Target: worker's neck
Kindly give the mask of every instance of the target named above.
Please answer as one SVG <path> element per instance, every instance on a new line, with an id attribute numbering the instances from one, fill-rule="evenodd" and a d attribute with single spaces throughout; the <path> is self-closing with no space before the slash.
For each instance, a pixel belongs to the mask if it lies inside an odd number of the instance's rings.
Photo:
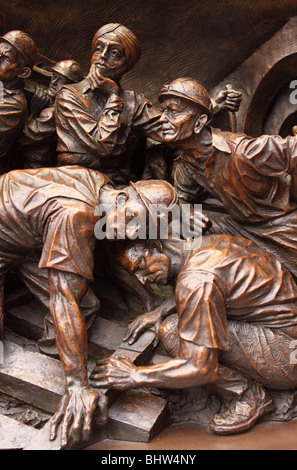
<path id="1" fill-rule="evenodd" d="M 203 152 L 206 146 L 211 145 L 212 141 L 212 137 L 211 128 L 206 127 L 201 130 L 199 134 L 193 133 L 191 137 L 177 143 L 177 147 L 181 150 L 189 154 L 195 154 L 199 153 L 203 154 Z"/>

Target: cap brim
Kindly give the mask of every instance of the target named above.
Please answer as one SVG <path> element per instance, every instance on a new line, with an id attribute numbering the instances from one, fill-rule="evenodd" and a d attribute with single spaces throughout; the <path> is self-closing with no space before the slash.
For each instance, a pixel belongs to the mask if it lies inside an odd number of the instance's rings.
<path id="1" fill-rule="evenodd" d="M 18 53 L 20 53 L 23 58 L 26 59 L 26 58 L 21 50 L 11 41 L 4 37 L 0 37 L 0 42 L 5 42 L 12 46 Z"/>
<path id="2" fill-rule="evenodd" d="M 204 109 L 209 113 L 211 113 L 211 110 L 207 108 L 207 107 L 202 101 L 196 100 L 190 97 L 179 92 L 172 92 L 169 91 L 167 92 L 160 93 L 159 97 L 158 95 L 158 100 L 161 104 L 165 99 L 172 97 L 170 98 L 181 98 L 185 100 L 195 104 L 198 105 Z"/>
<path id="3" fill-rule="evenodd" d="M 146 209 L 151 219 L 155 225 L 157 230 L 158 230 L 158 224 L 156 214 L 151 210 L 149 202 L 148 202 L 138 190 L 137 186 L 131 181 L 129 183 L 133 188 L 142 202 Z"/>

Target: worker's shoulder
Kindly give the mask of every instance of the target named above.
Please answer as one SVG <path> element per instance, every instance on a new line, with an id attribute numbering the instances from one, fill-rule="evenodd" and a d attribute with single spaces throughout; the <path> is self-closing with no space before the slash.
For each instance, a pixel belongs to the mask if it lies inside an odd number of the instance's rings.
<path id="1" fill-rule="evenodd" d="M 58 101 L 64 98 L 70 97 L 73 96 L 83 96 L 87 91 L 91 90 L 90 85 L 87 79 L 85 79 L 81 81 L 81 82 L 64 85 L 61 89 L 57 94 L 56 97 L 56 101 Z"/>

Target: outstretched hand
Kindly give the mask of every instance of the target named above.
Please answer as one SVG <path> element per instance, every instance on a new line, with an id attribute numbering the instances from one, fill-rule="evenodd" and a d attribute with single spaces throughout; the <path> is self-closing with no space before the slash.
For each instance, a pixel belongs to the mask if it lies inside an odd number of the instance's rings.
<path id="1" fill-rule="evenodd" d="M 92 428 L 92 424 L 95 413 L 98 412 L 98 416 L 96 421 L 98 425 L 104 425 L 107 421 L 107 398 L 103 395 L 89 387 L 78 387 L 67 388 L 60 402 L 58 410 L 51 420 L 50 425 L 50 439 L 51 441 L 56 439 L 59 424 L 61 423 L 61 445 L 62 449 L 74 447 L 81 442 L 86 442 L 91 439 Z"/>
<path id="2" fill-rule="evenodd" d="M 111 358 L 98 361 L 96 366 L 92 372 L 89 378 L 92 387 L 97 388 L 115 388 L 119 390 L 125 390 L 133 387 L 136 383 L 135 377 L 138 369 L 127 356 L 112 357 Z"/>
<path id="3" fill-rule="evenodd" d="M 136 341 L 140 334 L 152 327 L 153 327 L 156 333 L 158 332 L 162 319 L 160 311 L 156 310 L 154 311 L 145 313 L 141 315 L 129 324 L 127 329 L 127 333 L 123 340 L 128 342 L 129 345 L 132 345 Z"/>

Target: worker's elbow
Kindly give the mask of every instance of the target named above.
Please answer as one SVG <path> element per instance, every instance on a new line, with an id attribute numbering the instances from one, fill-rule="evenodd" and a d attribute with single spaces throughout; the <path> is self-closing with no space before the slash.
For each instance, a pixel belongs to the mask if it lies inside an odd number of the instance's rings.
<path id="1" fill-rule="evenodd" d="M 216 381 L 219 377 L 219 368 L 218 364 L 206 364 L 205 366 L 200 369 L 200 377 L 204 378 L 206 383 L 210 383 Z"/>

